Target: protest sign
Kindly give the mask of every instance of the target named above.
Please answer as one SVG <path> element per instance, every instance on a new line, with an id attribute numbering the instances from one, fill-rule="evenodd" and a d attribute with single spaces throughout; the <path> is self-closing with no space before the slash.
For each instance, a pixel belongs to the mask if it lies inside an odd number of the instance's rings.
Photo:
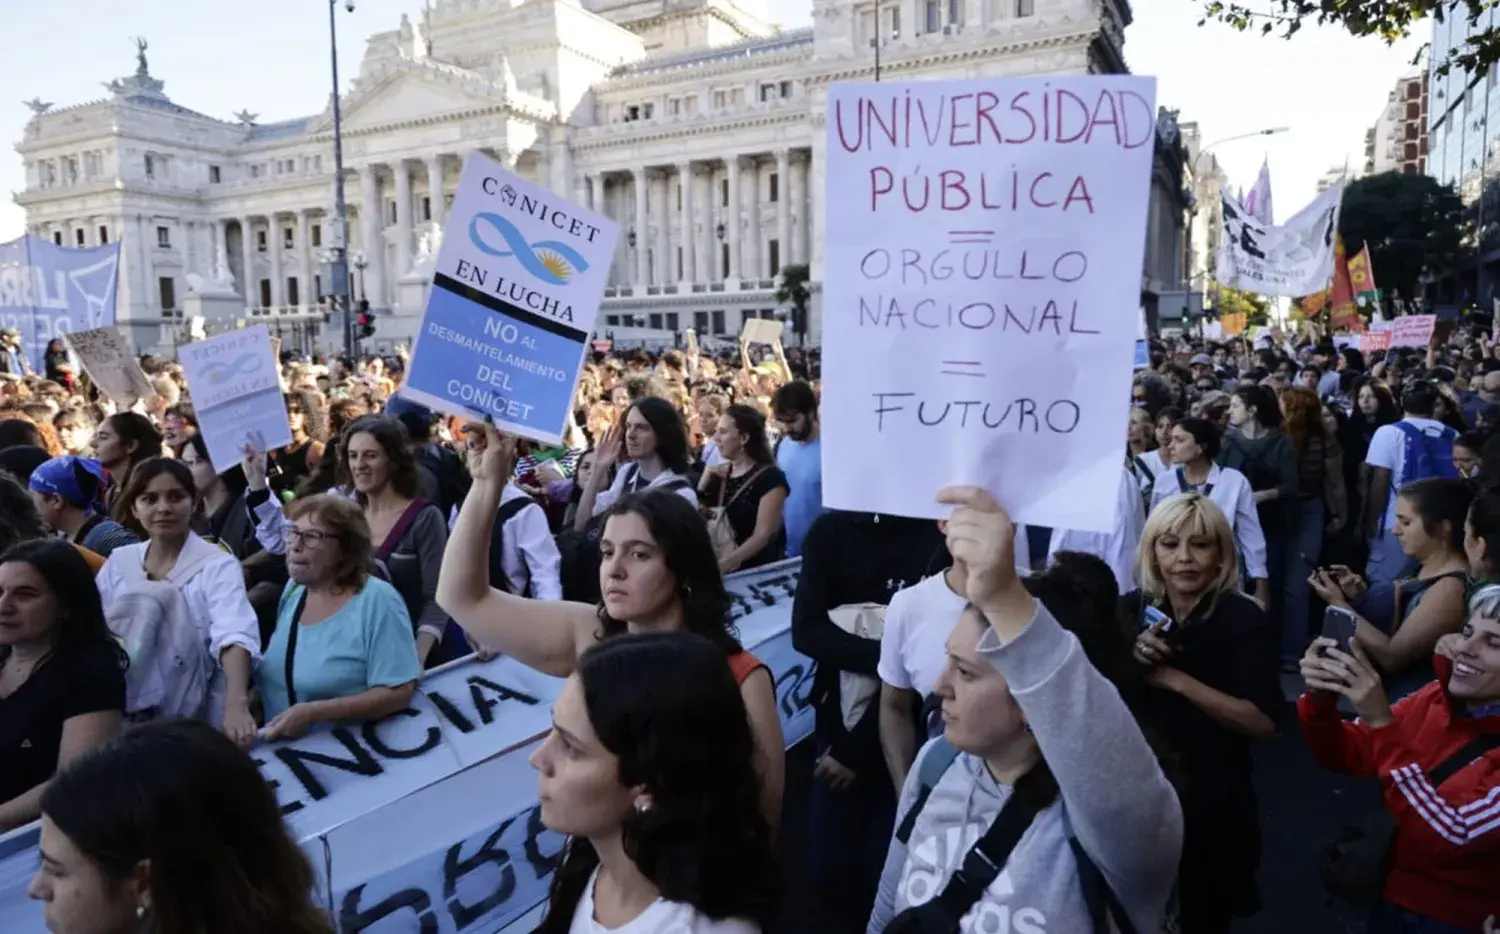
<path id="1" fill-rule="evenodd" d="M 151 383 L 142 370 L 128 343 L 117 327 L 107 327 L 71 332 L 66 338 L 68 344 L 96 386 L 112 400 L 122 407 L 128 408 L 140 401 L 150 402 L 156 397 Z"/>
<path id="2" fill-rule="evenodd" d="M 1392 333 L 1388 330 L 1372 331 L 1359 335 L 1358 349 L 1363 353 L 1369 353 L 1374 351 L 1385 350 L 1390 347 Z"/>
<path id="3" fill-rule="evenodd" d="M 1150 355 L 1148 342 L 1144 340 L 1136 340 L 1135 345 L 1133 367 L 1137 370 L 1146 368 L 1150 366 Z"/>
<path id="4" fill-rule="evenodd" d="M 445 413 L 478 419 L 490 414 L 501 429 L 548 443 L 560 442 L 572 410 L 572 398 L 605 287 L 619 229 L 614 221 L 574 204 L 523 179 L 483 155 L 467 159 L 443 239 L 424 316 L 400 395 Z"/>
<path id="5" fill-rule="evenodd" d="M 1398 317 L 1392 322 L 1389 330 L 1390 340 L 1389 346 L 1394 348 L 1405 347 L 1426 347 L 1433 333 L 1437 319 L 1435 315 L 1409 315 Z"/>
<path id="6" fill-rule="evenodd" d="M 1230 192 L 1223 190 L 1220 194 L 1223 214 L 1221 243 L 1216 263 L 1215 278 L 1220 285 L 1260 294 L 1302 298 L 1315 295 L 1328 286 L 1334 275 L 1335 235 L 1344 182 L 1340 180 L 1320 194 L 1301 211 L 1278 227 L 1266 225 L 1247 214 Z"/>
<path id="7" fill-rule="evenodd" d="M 761 344 L 774 345 L 780 341 L 783 330 L 783 323 L 773 319 L 755 318 L 745 321 L 740 337 L 741 344 Z"/>
<path id="8" fill-rule="evenodd" d="M 413 930 L 443 934 L 500 930 L 544 902 L 562 839 L 541 826 L 535 775 L 527 759 L 549 727 L 550 707 L 564 683 L 502 656 L 484 663 L 470 658 L 426 673 L 409 708 L 377 721 L 320 728 L 299 740 L 256 746 L 250 754 L 272 786 L 287 825 L 319 871 L 317 903 L 332 906 L 340 934 Z M 732 615 L 743 645 L 771 669 L 786 745 L 794 745 L 811 735 L 814 664 L 791 645 L 790 615 L 802 564 L 797 559 L 726 576 Z M 25 889 L 38 864 L 36 824 L 0 837 L 0 930 L 8 934 L 44 934 L 41 905 L 26 898 Z"/>
<path id="9" fill-rule="evenodd" d="M 246 445 L 262 452 L 290 444 L 292 439 L 280 382 L 279 369 L 272 348 L 269 330 L 262 324 L 183 345 L 178 351 L 196 416 L 215 470 L 221 474 L 243 461 Z"/>
<path id="10" fill-rule="evenodd" d="M 93 248 L 67 248 L 29 234 L 0 245 L 0 327 L 13 327 L 22 335 L 22 346 L 37 373 L 44 373 L 44 355 L 47 343 L 72 331 L 105 327 L 115 324 L 117 275 L 120 253 L 119 243 Z"/>
<path id="11" fill-rule="evenodd" d="M 827 507 L 931 518 L 946 514 L 933 495 L 947 484 L 977 484 L 992 490 L 1020 522 L 1097 531 L 1114 526 L 1125 409 L 1106 400 L 1128 397 L 1135 339 L 1155 122 L 1154 80 L 1128 76 L 1050 76 L 1034 78 L 832 84 L 828 91 L 826 202 L 841 208 L 828 212 L 824 277 L 823 501 Z"/>

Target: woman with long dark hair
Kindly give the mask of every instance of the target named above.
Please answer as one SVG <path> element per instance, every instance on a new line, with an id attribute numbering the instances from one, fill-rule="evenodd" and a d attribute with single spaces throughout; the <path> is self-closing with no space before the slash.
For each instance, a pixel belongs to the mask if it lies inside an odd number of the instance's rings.
<path id="1" fill-rule="evenodd" d="M 209 727 L 193 721 L 168 721 L 140 726 L 76 762 L 57 776 L 41 799 L 41 863 L 27 893 L 44 904 L 47 927 L 52 934 L 267 934 L 333 934 L 330 922 L 312 900 L 315 877 L 306 857 L 288 834 L 275 799 L 254 761 Z"/>
<path id="2" fill-rule="evenodd" d="M 755 737 L 763 792 L 763 811 L 774 827 L 779 820 L 785 750 L 770 670 L 739 644 L 730 624 L 729 600 L 706 527 L 696 509 L 675 494 L 655 489 L 623 498 L 606 513 L 600 544 L 600 604 L 530 600 L 489 586 L 490 542 L 501 493 L 513 470 L 514 441 L 502 438 L 490 423 L 481 432 L 470 432 L 469 468 L 475 482 L 460 511 L 438 585 L 438 604 L 478 642 L 540 671 L 563 678 L 573 674 L 579 657 L 596 643 L 625 633 L 688 629 L 717 644 L 737 678 Z"/>
<path id="3" fill-rule="evenodd" d="M 272 486 L 280 495 L 297 490 L 304 480 L 311 475 L 322 460 L 326 439 L 321 401 L 316 393 L 303 390 L 294 390 L 284 395 L 292 443 L 269 454 L 270 461 L 277 469 L 277 474 L 272 479 Z"/>
<path id="4" fill-rule="evenodd" d="M 719 646 L 701 635 L 682 631 L 646 633 L 600 642 L 583 653 L 553 708 L 553 731 L 530 759 L 538 772 L 542 821 L 550 830 L 571 835 L 539 934 L 621 930 L 699 934 L 756 934 L 776 909 L 779 883 L 770 827 L 757 806 L 761 790 L 754 765 L 755 747 L 741 694 Z"/>
<path id="5" fill-rule="evenodd" d="M 240 561 L 260 551 L 261 547 L 254 534 L 254 524 L 245 504 L 247 482 L 241 466 L 237 464 L 220 474 L 210 460 L 206 441 L 200 432 L 187 437 L 179 456 L 192 473 L 199 499 L 199 507 L 194 522 L 195 530 L 207 540 L 220 545 Z"/>
<path id="6" fill-rule="evenodd" d="M 696 505 L 698 500 L 688 476 L 690 465 L 690 451 L 685 424 L 676 408 L 665 399 L 648 396 L 631 403 L 624 416 L 598 443 L 594 470 L 582 495 L 575 520 L 575 529 L 582 533 L 594 517 L 602 515 L 623 495 L 650 489 L 665 489 L 676 493 Z M 612 470 L 618 462 L 622 466 L 616 471 Z"/>
<path id="7" fill-rule="evenodd" d="M 135 526 L 132 505 L 121 500 L 121 493 L 128 486 L 134 466 L 146 460 L 160 456 L 163 449 L 161 435 L 147 417 L 134 412 L 121 412 L 110 416 L 101 423 L 95 433 L 93 443 L 95 457 L 108 473 L 111 481 L 106 496 L 105 505 L 116 521 L 140 535 L 140 529 Z"/>
<path id="8" fill-rule="evenodd" d="M 0 555 L 0 833 L 34 820 L 39 815 L 42 793 L 55 771 L 120 731 L 125 702 L 125 654 L 108 630 L 93 573 L 79 552 L 65 541 L 35 540 L 20 544 Z"/>
<path id="9" fill-rule="evenodd" d="M 727 522 L 733 542 L 725 542 L 719 556 L 720 569 L 725 573 L 759 566 L 782 559 L 786 550 L 783 513 L 789 488 L 785 475 L 776 464 L 766 433 L 766 419 L 760 412 L 746 405 L 736 404 L 727 407 L 714 429 L 714 438 L 722 461 L 705 471 L 698 487 L 701 503 L 717 511 L 714 521 Z"/>

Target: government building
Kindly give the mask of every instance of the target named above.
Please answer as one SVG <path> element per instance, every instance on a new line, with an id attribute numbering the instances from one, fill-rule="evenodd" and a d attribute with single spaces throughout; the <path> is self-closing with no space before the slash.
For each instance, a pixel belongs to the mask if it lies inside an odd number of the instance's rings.
<path id="1" fill-rule="evenodd" d="M 834 82 L 1124 72 L 1123 31 L 1131 16 L 1128 0 L 813 0 L 811 28 L 784 30 L 769 21 L 756 0 L 436 0 L 417 18 L 369 38 L 357 76 L 341 103 L 352 295 L 376 312 L 376 346 L 414 334 L 443 221 L 464 159 L 481 152 L 537 183 L 617 220 L 622 228 L 596 335 L 645 330 L 669 335 L 687 328 L 732 339 L 747 318 L 777 315 L 776 284 L 783 267 L 807 264 L 813 293 L 809 320 L 795 323 L 808 341 L 817 341 L 824 218 L 824 130 L 826 89 Z M 134 74 L 108 82 L 105 99 L 56 109 L 39 101 L 17 149 L 26 165 L 27 188 L 16 195 L 32 234 L 66 245 L 123 244 L 117 315 L 139 349 L 165 351 L 185 338 L 181 312 L 195 293 L 226 295 L 305 345 L 333 346 L 339 328 L 324 325 L 328 249 L 341 235 L 333 206 L 333 110 L 271 124 L 246 111 L 224 120 L 176 104 L 151 70 L 143 41 Z M 1164 111 L 1158 127 L 1158 158 L 1175 153 L 1153 183 L 1153 212 L 1164 211 L 1165 225 L 1151 222 L 1142 294 L 1181 287 L 1182 219 L 1188 198 L 1174 116 Z"/>

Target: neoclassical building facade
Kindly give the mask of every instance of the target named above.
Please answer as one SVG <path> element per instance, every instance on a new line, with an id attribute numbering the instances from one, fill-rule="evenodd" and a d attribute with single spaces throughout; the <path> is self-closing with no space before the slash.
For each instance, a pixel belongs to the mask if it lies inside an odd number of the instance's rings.
<path id="1" fill-rule="evenodd" d="M 774 313 L 777 274 L 788 264 L 809 264 L 814 294 L 808 339 L 816 340 L 822 248 L 825 90 L 838 81 L 943 78 L 1124 71 L 1123 30 L 1131 18 L 1127 0 L 813 0 L 811 28 L 779 30 L 751 0 L 436 0 L 420 21 L 372 36 L 341 111 L 352 291 L 378 312 L 380 338 L 409 335 L 421 313 L 421 275 L 467 156 L 482 151 L 530 179 L 617 220 L 623 227 L 598 330 L 632 327 L 733 336 L 746 318 Z M 134 75 L 108 83 L 108 98 L 55 110 L 39 101 L 17 149 L 26 165 L 27 188 L 16 195 L 32 233 L 68 245 L 123 244 L 118 317 L 142 349 L 175 341 L 183 302 L 192 289 L 232 287 L 253 315 L 288 321 L 321 321 L 328 247 L 343 236 L 333 209 L 333 109 L 286 122 L 261 123 L 253 112 L 222 119 L 189 110 L 170 99 L 142 49 Z"/>

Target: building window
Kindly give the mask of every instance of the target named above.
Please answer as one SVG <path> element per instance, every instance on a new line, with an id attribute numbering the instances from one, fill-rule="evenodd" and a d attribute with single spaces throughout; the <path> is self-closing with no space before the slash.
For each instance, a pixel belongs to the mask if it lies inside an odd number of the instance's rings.
<path id="1" fill-rule="evenodd" d="M 321 224 L 312 224 L 310 230 L 310 242 L 312 247 L 321 247 Z"/>
<path id="2" fill-rule="evenodd" d="M 730 106 L 739 106 L 744 104 L 745 92 L 744 88 L 740 87 L 731 89 L 730 94 Z"/>
<path id="3" fill-rule="evenodd" d="M 432 208 L 430 196 L 423 196 L 421 203 L 422 222 L 430 222 L 432 219 Z"/>
<path id="4" fill-rule="evenodd" d="M 774 82 L 768 82 L 760 85 L 758 91 L 758 100 L 763 103 L 772 101 L 777 98 L 778 85 Z"/>
<path id="5" fill-rule="evenodd" d="M 1029 17 L 1034 15 L 1035 9 L 1034 0 L 1015 0 L 1015 4 L 1014 8 L 1016 17 Z"/>
<path id="6" fill-rule="evenodd" d="M 673 186 L 675 197 L 675 210 L 680 211 L 682 210 L 683 200 L 683 185 L 679 182 Z"/>
<path id="7" fill-rule="evenodd" d="M 263 166 L 259 164 L 250 164 L 248 168 L 250 178 L 255 179 L 261 177 L 263 169 Z"/>
<path id="8" fill-rule="evenodd" d="M 721 203 L 721 207 L 727 207 L 729 203 L 729 183 L 727 178 L 720 181 Z"/>
<path id="9" fill-rule="evenodd" d="M 63 166 L 66 183 L 70 185 L 77 185 L 79 178 L 79 170 L 77 157 L 69 157 L 63 158 Z"/>
<path id="10" fill-rule="evenodd" d="M 715 109 L 724 109 L 728 101 L 728 96 L 726 91 L 722 89 L 713 90 L 713 105 Z"/>
<path id="11" fill-rule="evenodd" d="M 155 179 L 156 165 L 155 157 L 149 153 L 144 156 L 144 169 L 146 178 L 151 179 Z"/>
<path id="12" fill-rule="evenodd" d="M 665 324 L 668 331 L 676 332 L 679 328 L 679 317 L 678 313 L 665 313 Z"/>
<path id="13" fill-rule="evenodd" d="M 158 226 L 156 230 L 157 247 L 165 249 L 170 247 L 170 229 L 165 226 Z"/>
<path id="14" fill-rule="evenodd" d="M 84 159 L 85 173 L 88 178 L 97 178 L 103 175 L 102 161 L 102 157 L 100 153 L 96 152 L 85 153 Z"/>
<path id="15" fill-rule="evenodd" d="M 398 221 L 398 212 L 396 202 L 393 200 L 388 203 L 389 207 L 388 215 L 390 224 L 395 225 Z"/>
<path id="16" fill-rule="evenodd" d="M 677 276 L 680 281 L 684 277 L 683 248 L 679 246 L 676 249 L 676 258 Z"/>
<path id="17" fill-rule="evenodd" d="M 85 246 L 85 231 L 80 228 L 75 230 L 75 244 L 77 247 L 81 247 Z"/>
<path id="18" fill-rule="evenodd" d="M 784 80 L 780 82 L 780 96 L 783 98 L 791 98 L 793 91 L 793 82 L 789 80 Z"/>
<path id="19" fill-rule="evenodd" d="M 627 105 L 624 109 L 623 118 L 623 122 L 632 122 L 640 119 L 640 109 L 639 105 Z"/>
<path id="20" fill-rule="evenodd" d="M 301 304 L 300 297 L 300 281 L 295 277 L 288 277 L 286 281 L 286 287 L 287 303 L 291 306 L 298 306 Z"/>
<path id="21" fill-rule="evenodd" d="M 654 330 L 661 330 L 663 326 L 663 316 L 659 313 L 651 313 L 648 317 L 648 326 Z"/>
<path id="22" fill-rule="evenodd" d="M 217 184 L 221 183 L 221 168 L 216 165 L 209 165 L 209 180 L 210 184 Z"/>
<path id="23" fill-rule="evenodd" d="M 941 6 L 939 0 L 925 0 L 924 7 L 924 32 L 929 33 L 939 32 L 941 28 Z"/>
<path id="24" fill-rule="evenodd" d="M 267 251 L 267 231 L 258 229 L 255 233 L 257 251 L 263 253 Z"/>
<path id="25" fill-rule="evenodd" d="M 271 281 L 268 279 L 260 279 L 259 286 L 260 308 L 271 308 Z"/>
<path id="26" fill-rule="evenodd" d="M 778 239 L 772 239 L 768 241 L 768 252 L 769 268 L 767 275 L 774 278 L 778 273 L 780 269 L 780 245 Z"/>
<path id="27" fill-rule="evenodd" d="M 654 112 L 654 104 L 649 102 L 641 105 L 641 119 L 648 120 L 652 119 Z"/>
<path id="28" fill-rule="evenodd" d="M 679 98 L 670 98 L 667 102 L 668 114 L 674 116 L 680 115 L 682 111 L 682 100 Z"/>
<path id="29" fill-rule="evenodd" d="M 109 231 L 107 226 L 101 225 L 98 230 L 99 241 L 100 245 L 106 245 L 110 242 L 109 237 Z"/>
<path id="30" fill-rule="evenodd" d="M 172 277 L 159 277 L 158 284 L 160 307 L 164 315 L 169 315 L 176 309 L 175 292 L 175 284 Z"/>
<path id="31" fill-rule="evenodd" d="M 775 204 L 779 199 L 779 173 L 771 172 L 768 176 L 768 201 Z"/>
<path id="32" fill-rule="evenodd" d="M 721 264 L 720 278 L 727 278 L 729 274 L 730 246 L 726 243 L 721 245 Z"/>
<path id="33" fill-rule="evenodd" d="M 695 93 L 694 95 L 686 95 L 683 99 L 683 104 L 682 108 L 684 115 L 693 116 L 698 112 L 698 97 Z"/>
<path id="34" fill-rule="evenodd" d="M 714 335 L 721 335 L 725 334 L 725 313 L 721 310 L 716 310 L 711 312 L 711 333 Z"/>
<path id="35" fill-rule="evenodd" d="M 53 231 L 53 240 L 55 245 L 59 246 L 63 246 L 63 235 L 61 231 Z"/>
<path id="36" fill-rule="evenodd" d="M 890 11 L 889 24 L 890 38 L 894 39 L 899 38 L 901 25 L 899 7 L 893 7 Z"/>
<path id="37" fill-rule="evenodd" d="M 948 0 L 947 20 L 950 25 L 959 25 L 963 22 L 962 15 L 962 5 L 960 0 Z"/>

